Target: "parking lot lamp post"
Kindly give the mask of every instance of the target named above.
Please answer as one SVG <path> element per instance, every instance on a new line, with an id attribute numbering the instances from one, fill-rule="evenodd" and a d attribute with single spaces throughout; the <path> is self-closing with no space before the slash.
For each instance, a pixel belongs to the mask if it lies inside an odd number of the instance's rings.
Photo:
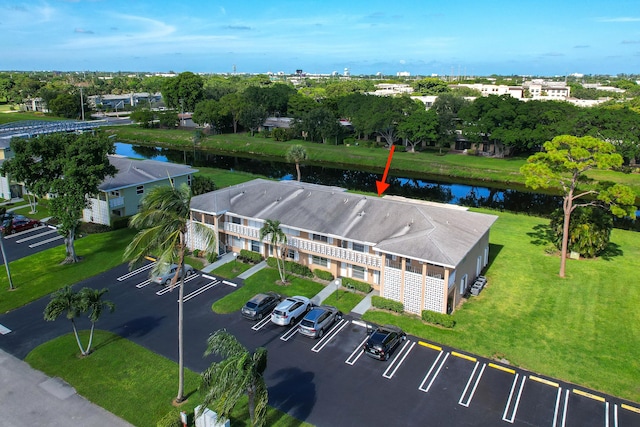
<path id="1" fill-rule="evenodd" d="M 341 278 L 340 280 L 339 278 L 335 280 L 336 290 L 336 299 L 339 299 L 340 293 L 339 295 L 339 291 L 341 284 Z"/>
<path id="2" fill-rule="evenodd" d="M 238 254 L 237 252 L 233 252 L 234 261 L 234 265 L 233 270 L 234 272 L 237 271 L 237 260 Z"/>
<path id="3" fill-rule="evenodd" d="M 13 284 L 12 281 L 9 264 L 7 259 L 3 239 L 4 241 L 4 236 L 0 234 L 0 248 L 4 262 L 6 268 L 8 280 L 9 282 L 9 287 L 10 291 L 15 289 Z"/>

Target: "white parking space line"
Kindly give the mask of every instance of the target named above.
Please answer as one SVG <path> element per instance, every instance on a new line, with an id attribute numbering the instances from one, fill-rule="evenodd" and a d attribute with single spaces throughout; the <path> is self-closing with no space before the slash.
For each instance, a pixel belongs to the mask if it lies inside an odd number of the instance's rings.
<path id="1" fill-rule="evenodd" d="M 271 320 L 271 316 L 269 315 L 257 323 L 253 325 L 251 329 L 255 331 L 257 331 L 261 329 L 268 324 Z"/>
<path id="2" fill-rule="evenodd" d="M 162 289 L 156 292 L 156 295 L 160 296 L 165 294 L 169 292 L 174 288 L 176 288 L 180 285 L 179 280 L 173 288 L 170 286 L 166 286 Z M 199 277 L 199 275 L 195 274 L 184 279 L 185 284 L 186 283 Z"/>
<path id="3" fill-rule="evenodd" d="M 441 350 L 438 355 L 436 359 L 432 365 L 430 369 L 424 378 L 422 382 L 418 388 L 419 390 L 424 392 L 428 392 L 433 383 L 439 374 L 440 371 L 444 365 L 450 353 L 447 352 L 445 356 L 440 364 L 437 369 L 433 377 L 426 388 L 423 388 L 431 373 L 435 367 L 438 361 L 444 352 Z"/>
<path id="4" fill-rule="evenodd" d="M 554 416 L 553 420 L 552 427 L 556 427 L 557 423 L 559 407 L 560 407 L 560 401 L 562 392 L 562 388 L 558 386 L 558 390 L 556 399 L 556 403 L 554 412 Z"/>
<path id="5" fill-rule="evenodd" d="M 609 427 L 610 409 L 610 405 L 608 401 L 606 402 L 605 403 L 605 410 L 606 414 L 605 423 L 605 427 Z"/>
<path id="6" fill-rule="evenodd" d="M 512 413 L 510 418 L 507 417 L 512 400 L 514 395 L 514 391 L 518 381 L 520 374 L 516 373 L 505 408 L 502 420 L 513 424 L 517 411 L 524 384 L 526 380 L 526 376 L 522 375 L 522 380 L 516 398 Z"/>
<path id="7" fill-rule="evenodd" d="M 23 243 L 28 241 L 37 239 L 50 234 L 57 233 L 57 229 L 51 229 L 53 230 L 46 231 L 17 240 L 16 239 L 16 243 Z M 4 238 L 14 238 L 19 237 L 25 232 L 20 232 L 22 233 L 19 233 L 7 236 Z"/>
<path id="8" fill-rule="evenodd" d="M 183 297 L 183 302 L 190 301 L 188 300 L 192 299 L 201 294 L 221 283 L 219 280 L 215 280 L 190 293 Z"/>
<path id="9" fill-rule="evenodd" d="M 469 406 L 478 385 L 481 378 L 486 367 L 486 365 L 484 362 L 479 374 L 478 375 L 471 391 L 468 396 L 466 400 L 464 398 L 470 385 L 479 364 L 477 361 L 476 364 L 463 392 L 458 403 L 463 406 L 467 407 Z"/>
<path id="10" fill-rule="evenodd" d="M 401 365 L 412 350 L 416 344 L 416 342 L 407 341 L 403 347 L 398 353 L 389 366 L 382 375 L 386 378 L 391 379 L 397 370 Z M 411 344 L 407 351 L 403 354 L 408 345 Z M 393 369 L 390 373 L 389 371 L 393 368 Z M 402 354 L 402 358 L 400 358 Z"/>
<path id="11" fill-rule="evenodd" d="M 297 323 L 280 337 L 280 339 L 284 341 L 288 341 L 290 339 L 296 334 L 298 330 L 298 326 L 301 322 L 303 320 L 301 320 Z"/>
<path id="12" fill-rule="evenodd" d="M 618 405 L 616 404 L 614 404 L 614 427 L 618 427 Z"/>
<path id="13" fill-rule="evenodd" d="M 3 325 L 1 323 L 0 326 L 0 334 L 5 335 L 11 332 L 11 330 Z"/>
<path id="14" fill-rule="evenodd" d="M 140 283 L 135 285 L 136 287 L 136 288 L 140 289 L 152 283 L 151 280 L 148 279 Z"/>
<path id="15" fill-rule="evenodd" d="M 355 363 L 362 355 L 364 353 L 363 346 L 369 337 L 367 336 L 366 336 L 345 361 L 345 363 L 350 365 L 354 365 Z"/>
<path id="16" fill-rule="evenodd" d="M 150 263 L 136 269 L 124 275 L 117 278 L 116 280 L 119 281 L 123 281 L 140 273 L 147 270 L 152 268 L 155 264 L 156 263 Z"/>
<path id="17" fill-rule="evenodd" d="M 237 284 L 224 280 L 221 282 L 223 283 L 230 286 L 235 287 L 237 287 Z"/>
<path id="18" fill-rule="evenodd" d="M 28 245 L 29 248 L 32 248 L 47 244 L 48 243 L 61 239 L 65 238 L 59 234 L 58 236 L 36 243 Z"/>
<path id="19" fill-rule="evenodd" d="M 345 319 L 341 319 L 336 325 L 332 327 L 326 335 L 320 340 L 318 342 L 312 349 L 313 352 L 317 352 L 321 351 L 324 346 L 342 330 L 349 322 Z"/>
<path id="20" fill-rule="evenodd" d="M 565 427 L 566 423 L 566 418 L 568 407 L 569 393 L 569 389 L 567 389 L 565 393 L 565 399 L 562 417 L 563 417 L 561 424 L 562 427 Z"/>

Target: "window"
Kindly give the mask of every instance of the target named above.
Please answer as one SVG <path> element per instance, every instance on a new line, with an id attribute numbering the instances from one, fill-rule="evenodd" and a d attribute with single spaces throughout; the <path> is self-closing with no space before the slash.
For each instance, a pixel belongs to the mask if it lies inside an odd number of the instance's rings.
<path id="1" fill-rule="evenodd" d="M 187 183 L 190 187 L 192 184 L 192 179 L 191 175 L 187 175 Z"/>
<path id="2" fill-rule="evenodd" d="M 467 283 L 468 275 L 467 277 L 466 273 L 460 281 L 460 293 L 461 295 L 465 293 L 467 287 Z"/>
<path id="3" fill-rule="evenodd" d="M 248 226 L 254 228 L 262 228 L 263 224 L 263 222 L 254 220 L 248 220 Z"/>
<path id="4" fill-rule="evenodd" d="M 352 277 L 356 279 L 365 280 L 365 274 L 366 270 L 364 267 L 360 266 L 352 265 Z"/>
<path id="5" fill-rule="evenodd" d="M 241 218 L 237 217 L 231 217 L 231 222 L 234 224 L 241 224 L 242 222 Z"/>
<path id="6" fill-rule="evenodd" d="M 315 265 L 317 265 L 329 268 L 329 260 L 326 258 L 314 255 L 312 257 L 312 263 Z"/>
<path id="7" fill-rule="evenodd" d="M 360 252 L 365 252 L 365 246 L 362 244 L 357 243 L 353 243 L 352 245 L 352 249 L 355 251 Z"/>
<path id="8" fill-rule="evenodd" d="M 136 187 L 136 194 L 143 194 L 144 192 L 144 186 L 142 185 Z"/>
<path id="9" fill-rule="evenodd" d="M 120 197 L 120 192 L 117 190 L 113 191 L 112 192 L 111 190 L 110 195 L 116 197 Z"/>
<path id="10" fill-rule="evenodd" d="M 285 257 L 292 260 L 297 260 L 296 254 L 295 250 L 291 249 L 285 249 Z"/>
<path id="11" fill-rule="evenodd" d="M 251 244 L 251 251 L 254 252 L 260 253 L 261 251 L 261 246 L 260 242 L 254 241 L 252 239 Z"/>
<path id="12" fill-rule="evenodd" d="M 317 234 L 312 234 L 312 240 L 316 241 L 327 242 L 328 242 L 328 240 L 327 236 L 325 236 Z"/>

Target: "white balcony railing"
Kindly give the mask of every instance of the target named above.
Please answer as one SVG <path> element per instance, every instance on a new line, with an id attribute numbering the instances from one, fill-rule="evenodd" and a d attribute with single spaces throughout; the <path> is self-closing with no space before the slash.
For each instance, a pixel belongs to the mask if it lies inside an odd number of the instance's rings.
<path id="1" fill-rule="evenodd" d="M 323 243 L 292 237 L 288 237 L 287 242 L 287 246 L 300 250 L 300 251 L 351 263 L 369 266 L 375 268 L 381 268 L 381 257 L 376 255 L 368 254 L 338 247 Z M 239 224 L 228 223 L 224 222 L 224 232 L 233 233 L 243 237 L 258 241 L 259 239 L 259 229 L 257 228 L 244 226 Z"/>
<path id="2" fill-rule="evenodd" d="M 109 206 L 111 209 L 119 207 L 124 206 L 124 197 L 120 196 L 122 197 L 110 198 L 109 201 Z"/>

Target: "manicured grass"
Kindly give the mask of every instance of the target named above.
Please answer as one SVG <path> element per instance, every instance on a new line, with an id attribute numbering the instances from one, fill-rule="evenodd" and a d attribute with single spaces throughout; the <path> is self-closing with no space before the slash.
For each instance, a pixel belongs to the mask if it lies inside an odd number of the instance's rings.
<path id="1" fill-rule="evenodd" d="M 540 228 L 547 225 L 548 221 L 530 216 L 499 213 L 499 219 L 491 230 L 490 265 L 486 273 L 488 285 L 478 297 L 473 297 L 453 314 L 457 325 L 451 330 L 426 325 L 416 318 L 373 311 L 367 312 L 363 318 L 376 323 L 393 323 L 422 338 L 452 346 L 487 357 L 505 358 L 513 364 L 541 374 L 558 378 L 638 402 L 640 398 L 640 388 L 637 381 L 640 370 L 640 330 L 636 327 L 640 322 L 640 287 L 634 285 L 637 281 L 637 261 L 640 255 L 638 233 L 614 229 L 611 238 L 611 249 L 607 255 L 593 260 L 568 260 L 566 279 L 558 278 L 559 257 L 544 254 L 546 243 L 540 239 Z"/>
<path id="2" fill-rule="evenodd" d="M 31 211 L 31 207 L 28 203 L 21 206 L 17 208 L 11 207 L 13 213 L 17 215 L 21 215 L 25 216 L 29 218 L 40 220 L 51 217 L 48 207 L 44 204 L 38 204 L 37 208 L 37 212 L 33 213 Z"/>
<path id="3" fill-rule="evenodd" d="M 79 394 L 134 425 L 154 427 L 159 419 L 170 412 L 179 412 L 170 404 L 177 392 L 177 364 L 142 347 L 118 336 L 104 331 L 95 331 L 95 350 L 89 357 L 79 358 L 73 334 L 63 336 L 46 343 L 36 348 L 26 357 L 26 361 L 33 367 L 42 371 L 49 375 L 62 378 L 75 388 Z M 178 409 L 187 413 L 192 421 L 194 408 L 203 401 L 197 389 L 200 382 L 198 373 L 185 369 L 185 393 L 189 400 Z M 283 427 L 304 426 L 309 425 L 272 408 L 268 408 L 267 425 Z M 232 426 L 240 426 L 249 425 L 246 399 L 234 411 L 231 417 Z"/>
<path id="4" fill-rule="evenodd" d="M 246 271 L 252 267 L 253 265 L 241 262 L 233 261 L 222 265 L 212 271 L 212 274 L 228 279 L 232 279 L 236 277 L 240 274 Z"/>
<path id="5" fill-rule="evenodd" d="M 343 290 L 339 290 L 332 293 L 322 304 L 334 306 L 344 313 L 349 313 L 364 297 L 364 295 L 357 293 Z"/>
<path id="6" fill-rule="evenodd" d="M 91 234 L 79 239 L 75 243 L 76 252 L 83 259 L 80 263 L 63 265 L 59 264 L 65 257 L 65 246 L 61 245 L 32 255 L 10 263 L 11 277 L 16 290 L 8 292 L 9 284 L 5 268 L 0 269 L 0 313 L 4 313 L 29 303 L 67 285 L 72 285 L 123 263 L 122 256 L 124 249 L 133 237 L 135 231 L 128 229 L 123 229 L 112 232 L 96 234 Z"/>
<path id="7" fill-rule="evenodd" d="M 203 167 L 197 166 L 198 171 L 197 175 L 205 176 L 211 178 L 215 184 L 217 189 L 224 188 L 246 182 L 258 178 L 268 179 L 265 176 L 257 175 L 246 172 L 238 171 L 233 171 Z"/>
<path id="8" fill-rule="evenodd" d="M 240 310 L 247 301 L 256 294 L 268 291 L 273 291 L 282 295 L 291 296 L 299 295 L 311 298 L 317 294 L 323 288 L 322 284 L 306 279 L 290 276 L 288 278 L 289 282 L 285 285 L 280 285 L 276 283 L 280 278 L 277 269 L 266 267 L 245 280 L 244 285 L 239 289 L 215 302 L 212 306 L 213 311 L 220 314 L 229 313 Z"/>
<path id="9" fill-rule="evenodd" d="M 349 146 L 314 143 L 300 140 L 281 142 L 259 136 L 252 137 L 245 133 L 208 136 L 201 141 L 200 149 L 228 155 L 240 155 L 284 160 L 286 153 L 291 146 L 298 144 L 304 146 L 308 154 L 309 163 L 340 166 L 352 166 L 360 170 L 368 170 L 382 173 L 388 156 L 388 150 L 354 145 Z M 524 188 L 524 180 L 518 169 L 527 161 L 525 157 L 502 159 L 456 154 L 441 155 L 436 151 L 427 151 L 416 153 L 396 151 L 393 157 L 392 175 L 416 175 L 432 177 L 445 176 L 449 179 L 467 182 L 471 181 L 502 186 Z M 192 132 L 179 130 L 144 129 L 134 126 L 108 128 L 108 132 L 117 133 L 119 141 L 172 148 L 192 147 Z M 631 187 L 640 198 L 640 174 L 625 174 L 621 172 L 603 171 L 589 171 L 586 176 L 593 178 L 622 183 Z"/>

